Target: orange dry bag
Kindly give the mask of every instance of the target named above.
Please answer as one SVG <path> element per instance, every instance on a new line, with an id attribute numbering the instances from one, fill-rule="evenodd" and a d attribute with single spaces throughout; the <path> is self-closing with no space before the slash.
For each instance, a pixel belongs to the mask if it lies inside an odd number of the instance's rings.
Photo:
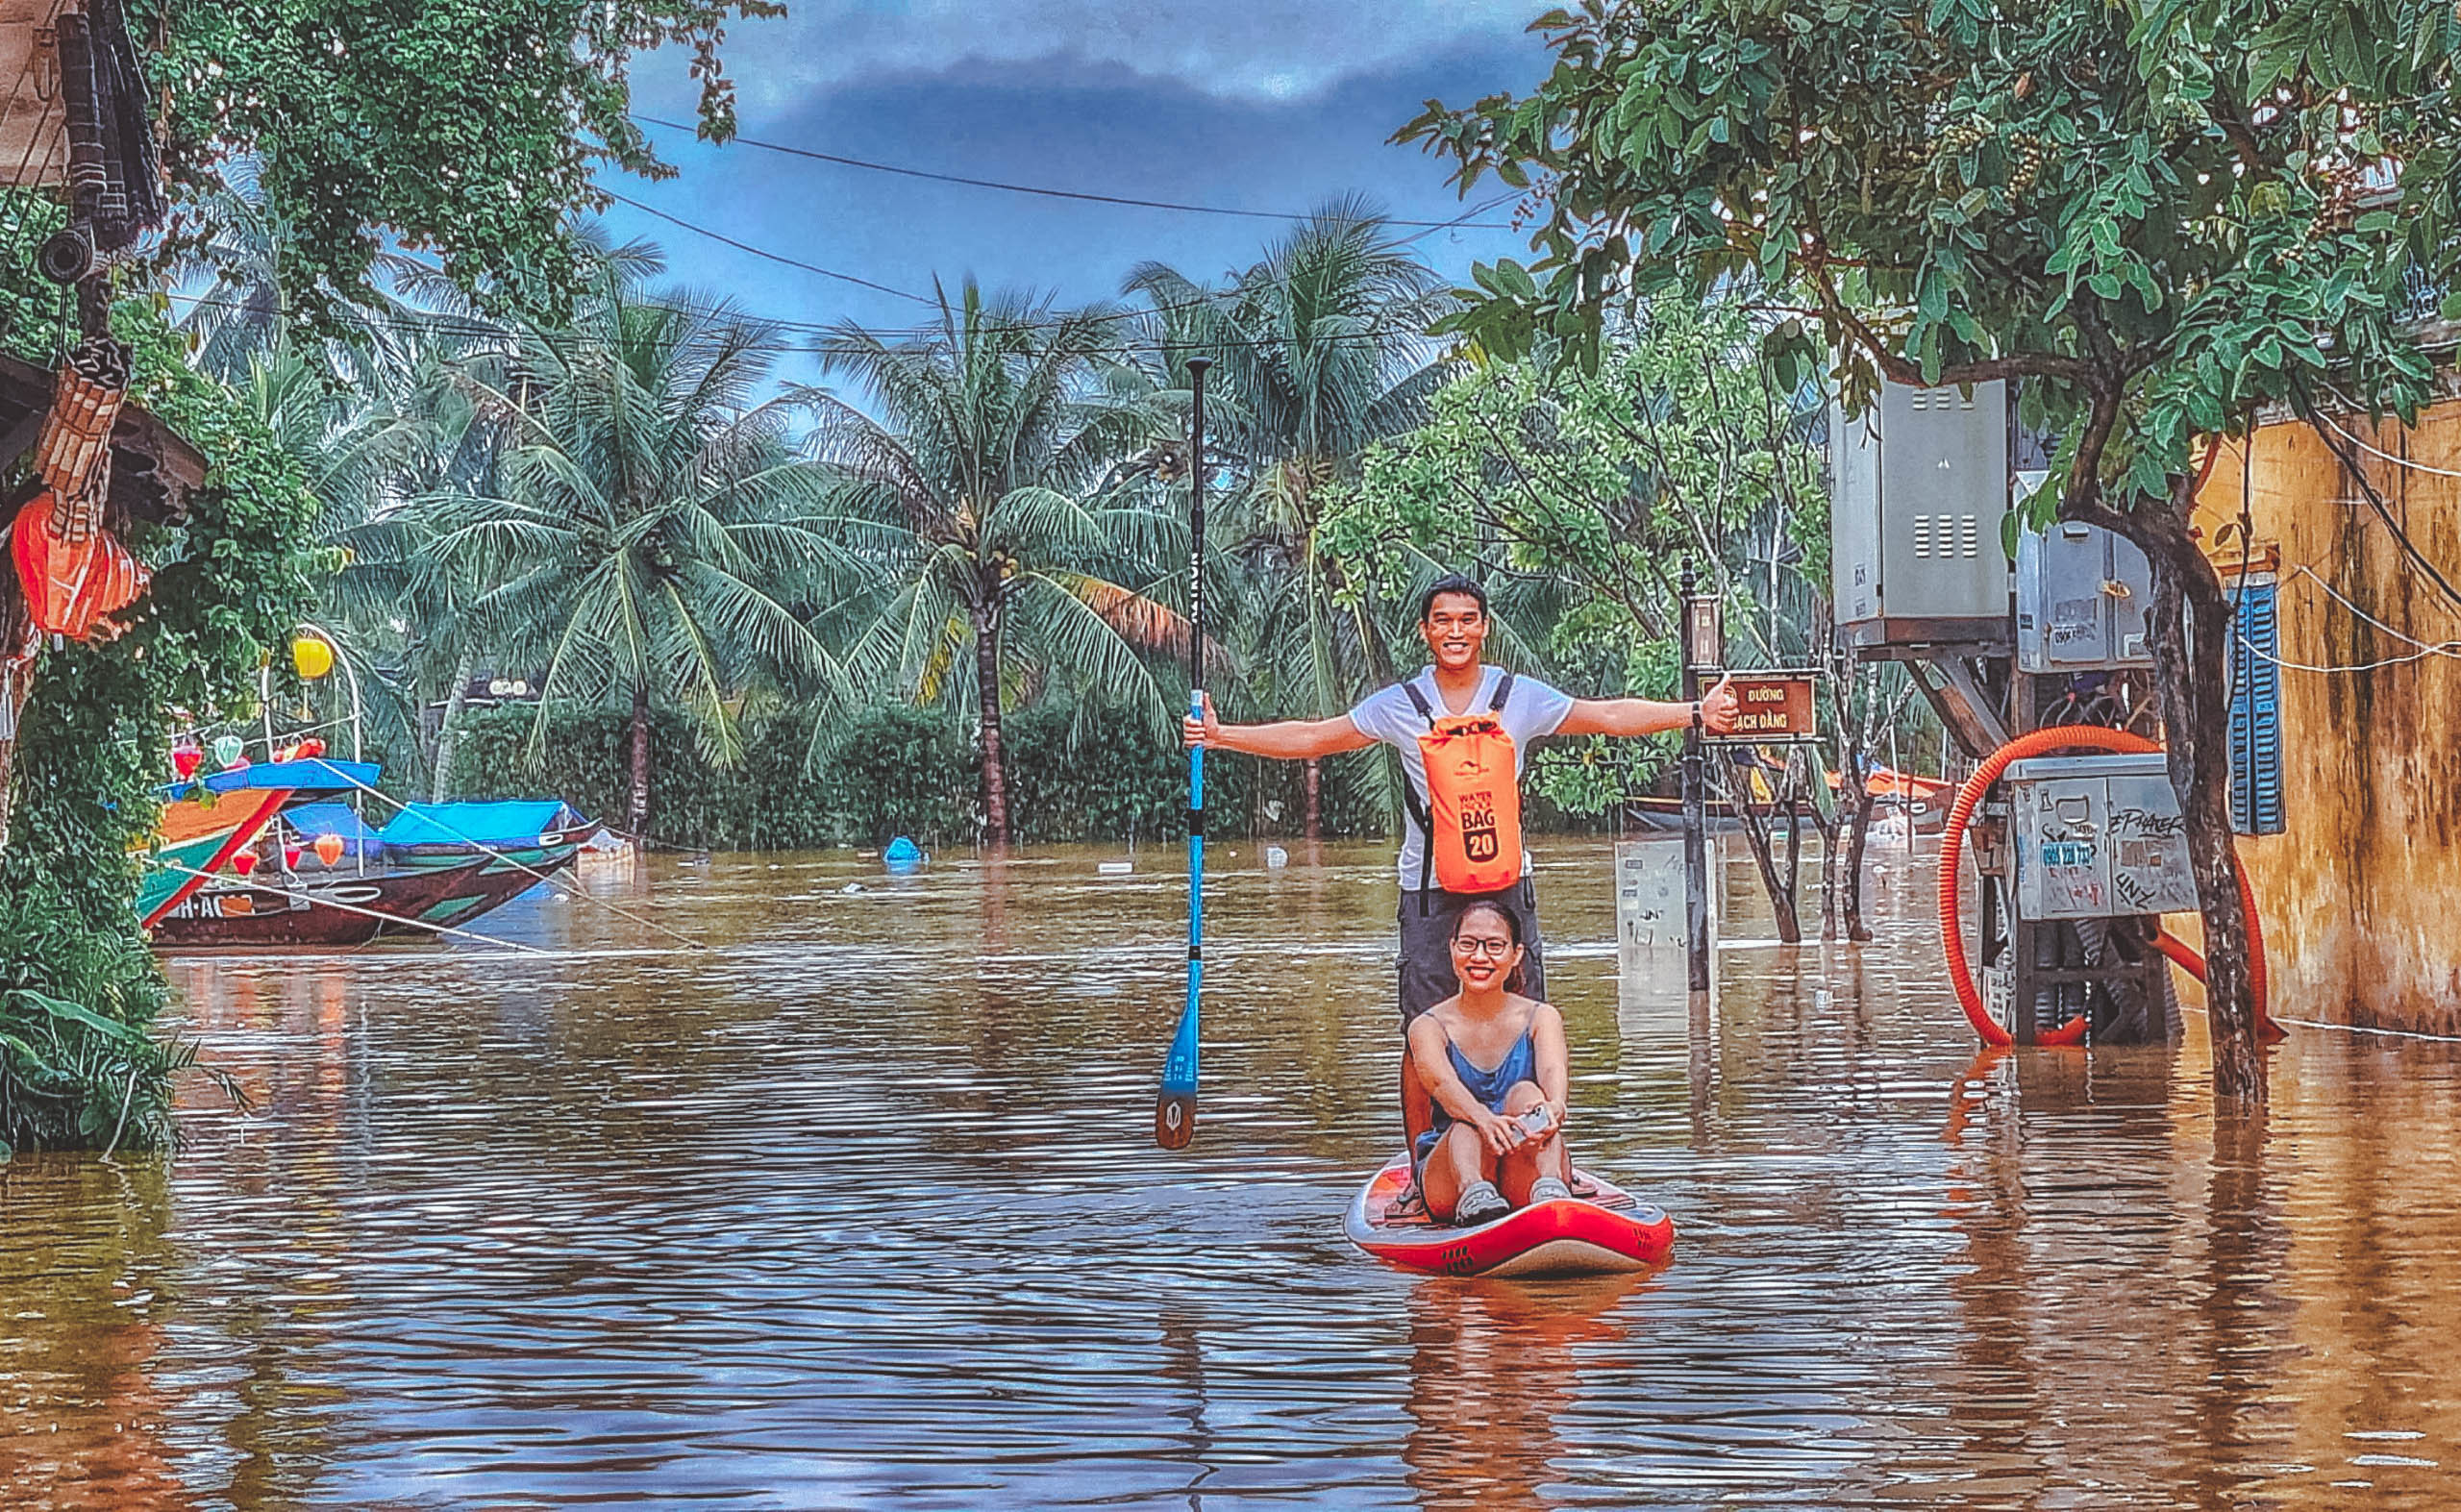
<path id="1" fill-rule="evenodd" d="M 1403 684 L 1431 728 L 1418 739 L 1428 776 L 1429 805 L 1415 815 L 1429 845 L 1420 885 L 1425 891 L 1430 870 L 1435 886 L 1455 894 L 1489 893 L 1508 888 L 1520 880 L 1523 858 L 1516 747 L 1498 717 L 1512 688 L 1512 675 L 1501 679 L 1489 712 L 1439 718 L 1412 684 Z"/>

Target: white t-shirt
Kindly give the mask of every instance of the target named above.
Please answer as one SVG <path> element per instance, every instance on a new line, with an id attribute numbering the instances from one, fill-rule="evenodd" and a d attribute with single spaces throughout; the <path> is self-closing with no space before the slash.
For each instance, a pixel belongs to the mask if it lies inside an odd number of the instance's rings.
<path id="1" fill-rule="evenodd" d="M 1399 751 L 1405 776 L 1422 806 L 1429 800 L 1424 755 L 1417 741 L 1430 727 L 1400 683 L 1370 694 L 1351 710 L 1350 719 L 1361 733 L 1393 746 Z M 1533 678 L 1516 675 L 1510 697 L 1498 721 L 1515 744 L 1517 778 L 1526 765 L 1531 742 L 1556 732 L 1575 702 L 1568 694 Z M 1418 887 L 1427 839 L 1415 821 L 1405 816 L 1398 868 L 1405 890 Z M 1463 712 L 1489 712 L 1503 670 L 1490 666 L 1483 668 L 1480 689 Z M 1410 680 L 1438 718 L 1450 713 L 1429 667 Z"/>

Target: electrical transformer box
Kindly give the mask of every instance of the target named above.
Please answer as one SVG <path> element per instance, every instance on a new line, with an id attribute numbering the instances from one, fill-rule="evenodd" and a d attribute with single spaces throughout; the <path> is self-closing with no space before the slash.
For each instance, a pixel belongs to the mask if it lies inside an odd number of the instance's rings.
<path id="1" fill-rule="evenodd" d="M 1833 400 L 1830 412 L 1832 561 L 1836 615 L 1846 638 L 1859 645 L 1974 639 L 2004 642 L 2007 636 L 2008 561 L 2001 544 L 2002 520 L 2009 508 L 2008 419 L 2004 383 L 1992 382 L 1962 390 L 1884 384 L 1871 412 L 1852 418 Z"/>
<path id="2" fill-rule="evenodd" d="M 2125 538 L 2097 526 L 2061 522 L 2041 533 L 2020 533 L 2016 565 L 2016 654 L 2020 669 L 2028 673 L 2055 673 L 2150 665 L 2146 618 L 2151 596 L 2150 567 L 2141 551 Z"/>
<path id="3" fill-rule="evenodd" d="M 2002 777 L 2010 813 L 2012 897 L 2017 915 L 2027 920 L 2097 919 L 2194 910 L 2197 901 L 2178 804 L 2161 753 L 2036 757 L 2011 763 Z"/>

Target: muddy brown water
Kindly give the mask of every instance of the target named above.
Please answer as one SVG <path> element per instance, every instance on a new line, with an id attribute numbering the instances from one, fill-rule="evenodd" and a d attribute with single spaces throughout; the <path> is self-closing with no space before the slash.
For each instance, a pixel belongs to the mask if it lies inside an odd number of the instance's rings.
<path id="1" fill-rule="evenodd" d="M 1919 863 L 1882 880 L 1882 938 L 1865 949 L 1729 949 L 1715 1010 L 1694 1016 L 1664 951 L 1618 959 L 1605 848 L 1556 842 L 1541 869 L 1553 983 L 1573 1033 L 1576 1152 L 1677 1216 L 1677 1262 L 1657 1277 L 1554 1284 L 1418 1278 L 1379 1268 L 1341 1241 L 1343 1207 L 1395 1143 L 1390 865 L 1370 847 L 1269 875 L 1243 844 L 1214 884 L 1201 1128 L 1184 1153 L 1152 1146 L 1153 1091 L 1183 969 L 1176 855 L 1148 850 L 1131 877 L 1098 876 L 1094 852 L 942 863 L 901 882 L 853 855 L 730 856 L 584 880 L 593 894 L 710 942 L 703 954 L 577 900 L 524 899 L 491 924 L 547 957 L 474 947 L 175 962 L 186 1026 L 262 1103 L 243 1118 L 197 1084 L 176 1158 L 21 1157 L 0 1170 L 0 1488 L 9 1508 L 1042 1507 L 2447 1506 L 2461 1502 L 2461 1101 L 2456 1046 L 2300 1029 L 2276 1055 L 2270 1120 L 2216 1124 L 2197 1029 L 2180 1048 L 1981 1056 L 1938 978 Z"/>

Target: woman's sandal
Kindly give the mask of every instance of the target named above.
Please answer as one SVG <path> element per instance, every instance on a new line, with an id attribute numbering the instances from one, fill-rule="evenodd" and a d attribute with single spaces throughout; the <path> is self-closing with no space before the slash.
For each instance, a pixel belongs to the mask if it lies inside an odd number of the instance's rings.
<path id="1" fill-rule="evenodd" d="M 1571 1189 L 1563 1180 L 1551 1177 L 1538 1177 L 1531 1183 L 1529 1193 L 1529 1205 L 1534 1205 L 1549 1202 L 1568 1200 L 1573 1196 Z"/>
<path id="2" fill-rule="evenodd" d="M 1456 1202 L 1452 1222 L 1454 1227 L 1473 1227 L 1493 1222 L 1507 1215 L 1514 1209 L 1492 1183 L 1484 1180 L 1474 1183 L 1463 1191 Z"/>

